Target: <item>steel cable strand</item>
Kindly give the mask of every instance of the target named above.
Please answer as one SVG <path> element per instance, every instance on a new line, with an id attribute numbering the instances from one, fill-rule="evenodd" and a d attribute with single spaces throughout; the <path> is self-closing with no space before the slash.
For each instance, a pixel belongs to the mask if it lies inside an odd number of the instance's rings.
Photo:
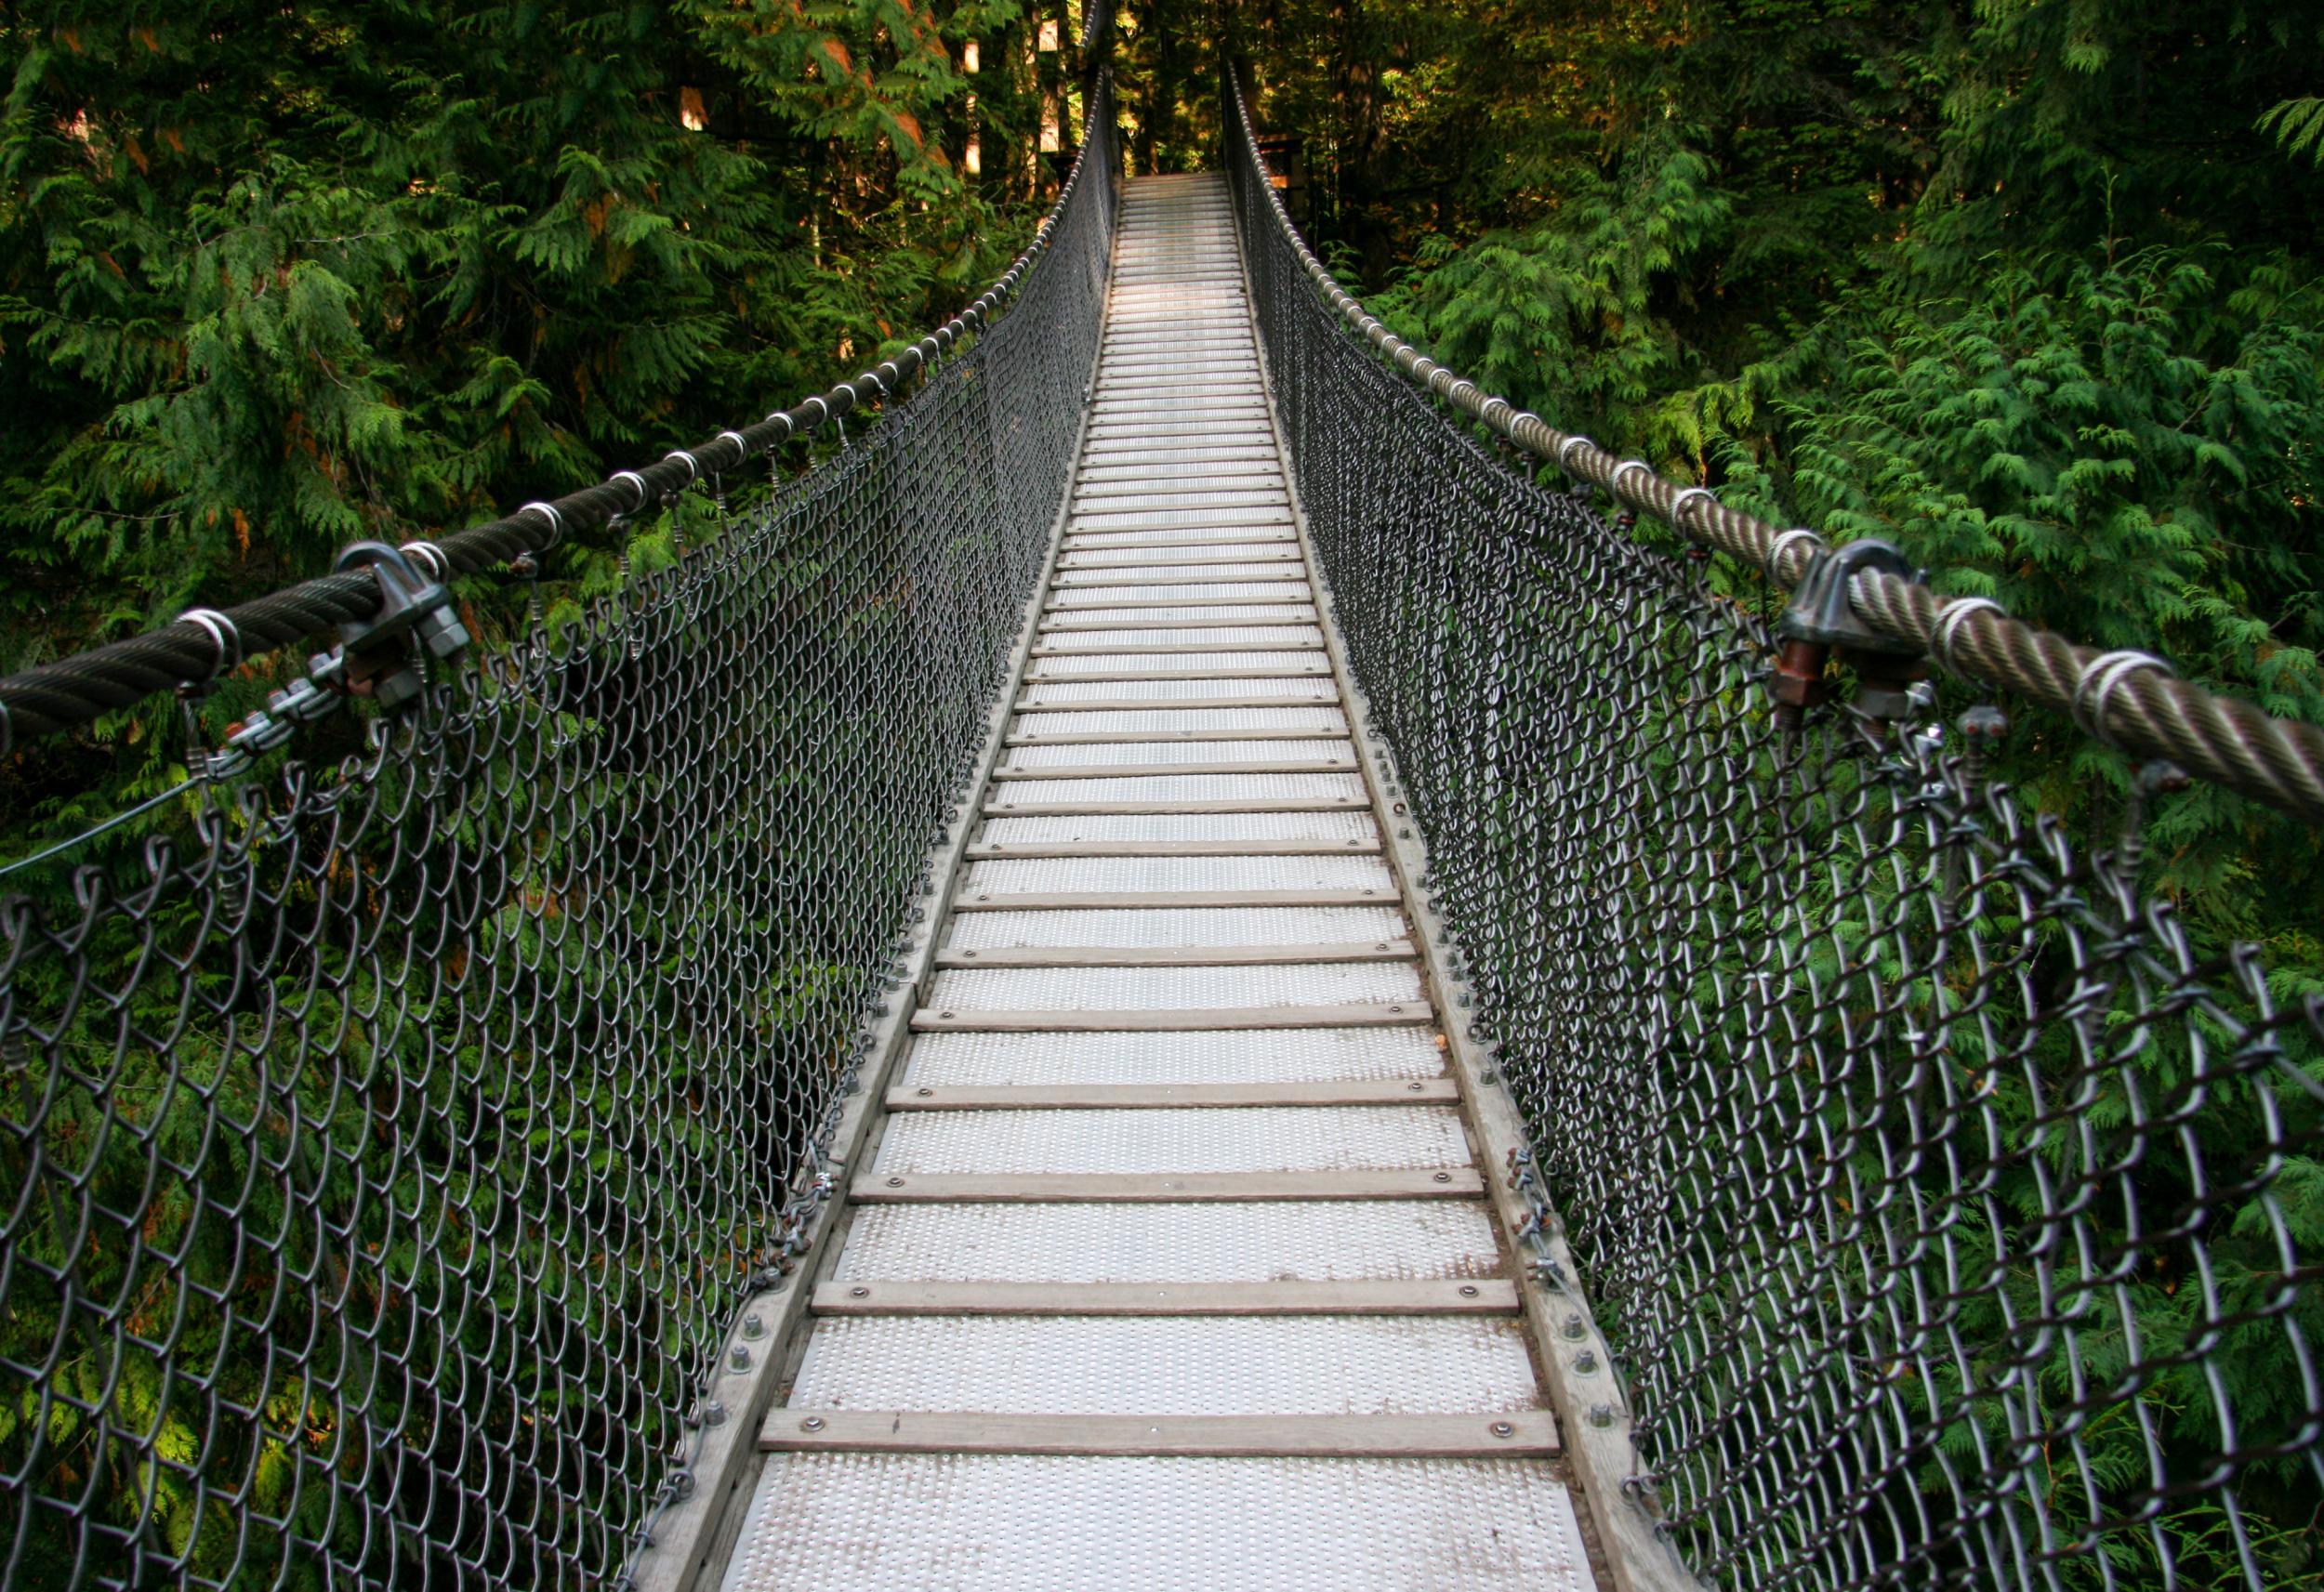
<path id="1" fill-rule="evenodd" d="M 1974 678 L 2067 715 L 2095 737 L 2136 755 L 2172 758 L 2204 777 L 2314 824 L 2324 824 L 2324 729 L 2267 714 L 2251 704 L 2148 670 L 2109 683 L 2101 710 L 2092 715 L 2082 707 L 2101 652 L 1989 608 L 1962 624 L 1961 644 L 1941 654 L 1931 640 L 1943 599 L 1893 577 L 1857 575 L 1851 586 L 1852 608 L 1868 623 Z M 1813 533 L 1789 533 L 1717 502 L 1705 487 L 1683 487 L 1486 392 L 1393 333 L 1342 288 L 1300 237 L 1272 182 L 1257 185 L 1279 230 L 1321 297 L 1406 381 L 1534 455 L 1605 492 L 1621 507 L 1652 516 L 1690 539 L 1763 570 L 1781 586 L 1796 585 L 1825 542 Z M 1242 145 L 1237 157 L 1266 173 L 1240 86 L 1228 75 Z"/>
<path id="2" fill-rule="evenodd" d="M 1089 150 L 1102 140 L 1088 140 L 1051 207 L 1012 265 L 971 305 L 892 359 L 747 427 L 726 430 L 693 449 L 673 451 L 653 466 L 617 472 L 607 480 L 486 523 L 415 544 L 441 563 L 438 575 L 477 573 L 655 506 L 705 476 L 724 473 L 793 439 L 812 434 L 873 397 L 892 397 L 939 356 L 986 329 L 1011 301 L 1051 243 L 1087 169 Z M 189 680 L 207 678 L 222 660 L 217 634 L 196 622 L 181 621 L 0 678 L 0 752 L 33 738 L 60 732 Z M 379 611 L 379 588 L 372 576 L 359 573 L 320 576 L 221 612 L 243 639 L 240 663 Z M 1110 105 L 1110 74 L 1100 72 L 1098 107 Z"/>

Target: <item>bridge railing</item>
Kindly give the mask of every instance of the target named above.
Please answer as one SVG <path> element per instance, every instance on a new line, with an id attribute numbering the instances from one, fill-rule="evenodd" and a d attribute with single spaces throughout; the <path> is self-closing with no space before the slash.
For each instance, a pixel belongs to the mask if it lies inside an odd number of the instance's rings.
<path id="1" fill-rule="evenodd" d="M 685 1475 L 742 1303 L 768 1283 L 827 1182 L 824 1147 L 875 1023 L 937 832 L 957 816 L 1063 503 L 1093 363 L 1113 233 L 1115 147 L 1099 74 L 1084 155 L 1031 250 L 966 317 L 852 384 L 588 491 L 397 555 L 376 547 L 337 575 L 0 683 L 14 733 L 24 738 L 341 622 L 356 638 L 135 822 L 0 875 L 0 1582 L 11 1586 L 613 1585 Z M 623 516 L 656 515 L 686 490 L 707 500 L 710 535 L 618 597 L 449 669 L 467 636 L 435 582 L 456 572 L 537 568 L 558 540 Z M 884 394 L 881 422 L 804 476 L 768 482 L 768 450 Z M 353 718 L 330 685 L 413 697 L 397 713 Z"/>
<path id="2" fill-rule="evenodd" d="M 2315 818 L 2318 738 L 2119 655 L 2105 659 L 1983 607 L 1946 609 L 1901 576 L 1757 523 L 1515 411 L 1398 342 L 1340 290 L 1294 233 L 1229 86 L 1226 157 L 1274 392 L 1330 607 L 1430 861 L 1429 886 L 1478 993 L 1466 1019 L 1530 1122 L 1544 1218 L 1562 1227 L 1617 1357 L 1640 1486 L 1695 1571 L 1725 1585 L 2262 1586 L 2312 1573 L 2324 1475 L 2319 1124 L 2324 1112 L 2324 1007 L 2277 989 L 2251 947 L 2199 951 L 2168 901 L 2141 897 L 2136 812 L 2119 838 L 2068 834 L 1988 776 L 1994 705 L 1940 726 L 1897 638 L 2116 739 Z M 1782 634 L 1717 589 L 1706 562 L 1610 528 L 1591 503 L 1600 490 L 1826 601 Z M 1862 666 L 1853 701 L 1822 701 L 1824 642 Z M 1578 493 L 1538 484 L 1544 462 L 1571 468 Z"/>

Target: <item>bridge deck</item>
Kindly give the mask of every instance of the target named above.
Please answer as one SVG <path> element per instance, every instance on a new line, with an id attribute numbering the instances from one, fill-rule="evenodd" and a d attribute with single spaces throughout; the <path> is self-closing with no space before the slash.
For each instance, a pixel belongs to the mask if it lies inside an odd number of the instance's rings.
<path id="1" fill-rule="evenodd" d="M 731 1592 L 836 1588 L 1587 1587 L 1592 1583 L 1519 1306 L 1508 1240 L 1486 1200 L 1324 631 L 1265 396 L 1224 187 L 1214 178 L 1147 178 L 1128 191 L 1092 416 L 1038 633 L 874 1157 L 849 1190 L 855 1207 L 786 1401 L 763 1428 L 766 1464 L 725 1584 Z"/>

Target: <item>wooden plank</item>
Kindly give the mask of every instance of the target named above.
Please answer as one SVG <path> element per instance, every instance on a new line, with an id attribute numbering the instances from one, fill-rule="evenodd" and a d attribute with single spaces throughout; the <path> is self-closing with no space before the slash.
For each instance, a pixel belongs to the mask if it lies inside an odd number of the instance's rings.
<path id="1" fill-rule="evenodd" d="M 1314 839 L 1176 841 L 1063 841 L 983 842 L 972 845 L 966 855 L 971 860 L 1014 858 L 1211 857 L 1221 856 L 1367 855 L 1380 853 L 1380 842 L 1377 838 L 1339 841 Z"/>
<path id="2" fill-rule="evenodd" d="M 1086 530 L 1064 539 L 1064 553 L 1150 553 L 1157 548 L 1192 548 L 1195 546 L 1300 546 L 1300 539 L 1283 534 L 1236 534 L 1233 537 L 1187 537 L 1163 530 Z M 1213 530 L 1210 525 L 1181 525 L 1180 530 Z"/>
<path id="3" fill-rule="evenodd" d="M 1148 1085 L 895 1085 L 884 1096 L 888 1109 L 894 1112 L 953 1111 L 1222 1109 L 1457 1104 L 1459 1095 L 1451 1077 L 1400 1080 Z"/>
<path id="4" fill-rule="evenodd" d="M 1281 553 L 1206 553 L 1200 558 L 1097 558 L 1094 553 L 1059 553 L 1057 569 L 1064 574 L 1086 574 L 1092 570 L 1177 570 L 1181 567 L 1193 567 L 1196 570 L 1216 570 L 1226 565 L 1293 565 L 1306 561 L 1306 553 L 1294 548 Z M 1200 542 L 1159 542 L 1157 551 L 1175 553 L 1182 547 L 1208 546 Z M 1142 548 L 1110 548 L 1120 553 L 1132 553 Z M 1248 548 L 1248 542 L 1235 542 L 1235 546 Z"/>
<path id="5" fill-rule="evenodd" d="M 953 903 L 955 912 L 1023 912 L 1034 911 L 1195 909 L 1263 907 L 1401 906 L 1401 898 L 1393 888 L 1373 888 L 1222 890 L 1219 891 L 1138 892 L 1116 891 L 1004 893 L 989 891 L 960 895 Z"/>
<path id="6" fill-rule="evenodd" d="M 1113 570 L 1102 570 L 1104 579 L 1072 581 L 1051 581 L 1048 587 L 1055 593 L 1072 593 L 1114 585 L 1263 585 L 1271 581 L 1306 585 L 1305 565 L 1269 565 L 1244 574 L 1221 574 L 1211 580 L 1200 574 L 1190 579 L 1182 574 L 1158 575 L 1145 581 L 1129 578 L 1146 569 L 1146 565 L 1116 565 Z M 1192 570 L 1202 570 L 1203 565 L 1187 565 Z M 1091 572 L 1083 569 L 1083 577 Z"/>
<path id="7" fill-rule="evenodd" d="M 1413 959 L 1419 953 L 1411 939 L 1397 937 L 1378 941 L 1308 944 L 1142 947 L 1006 947 L 939 951 L 935 965 L 940 967 L 1123 967 L 1261 966 L 1345 962 L 1385 962 Z"/>
<path id="8" fill-rule="evenodd" d="M 1399 1003 L 1366 1002 L 1248 1007 L 992 1009 L 920 1007 L 910 1021 L 914 1032 L 1041 1033 L 1169 1033 L 1423 1025 L 1434 1020 L 1430 1004 L 1417 997 Z"/>
<path id="9" fill-rule="evenodd" d="M 850 1185 L 850 1199 L 860 1204 L 1139 1204 L 1481 1198 L 1486 1191 L 1480 1173 L 1473 1165 L 1454 1167 L 1343 1171 L 1131 1174 L 1018 1173 L 988 1174 L 861 1174 Z"/>
<path id="10" fill-rule="evenodd" d="M 1138 763 L 1059 765 L 1054 768 L 1011 767 L 995 770 L 993 783 L 1007 782 L 1173 777 L 1177 776 L 1353 773 L 1358 766 L 1353 757 L 1338 759 L 1280 759 L 1243 762 Z"/>
<path id="11" fill-rule="evenodd" d="M 1038 625 L 1039 633 L 1048 636 L 1138 631 L 1299 628 L 1312 628 L 1319 622 L 1313 612 L 1301 614 L 1250 614 L 1131 619 L 1115 615 L 1083 621 L 1072 621 L 1054 617 L 1061 611 L 1052 604 Z M 1244 607 L 1263 605 L 1266 599 L 1182 599 L 1161 602 L 1090 605 L 1091 609 L 1116 607 L 1176 610 L 1209 607 Z M 1286 599 L 1313 609 L 1312 599 L 1300 598 Z M 1272 645 L 1263 639 L 1252 644 L 1262 651 Z"/>
<path id="12" fill-rule="evenodd" d="M 1159 744 L 1178 741 L 1220 742 L 1317 741 L 1348 742 L 1352 733 L 1347 728 L 1297 729 L 1223 729 L 1196 726 L 1176 730 L 1113 731 L 1083 731 L 1065 733 L 1011 735 L 1004 744 L 1011 747 L 1120 744 Z M 1228 842 L 1229 852 L 1239 849 Z"/>
<path id="13" fill-rule="evenodd" d="M 982 816 L 1112 816 L 1231 814 L 1351 810 L 1358 807 L 1358 799 L 1352 796 L 1304 798 L 1291 797 L 1222 798 L 1180 801 L 1089 801 L 987 803 L 981 810 Z"/>
<path id="14" fill-rule="evenodd" d="M 1329 676 L 1329 665 L 1300 664 L 1245 669 L 1192 669 L 1148 671 L 1098 669 L 1080 672 L 1050 673 L 1027 673 L 1023 678 L 1025 684 L 1095 683 L 1119 683 L 1204 680 L 1273 679 Z"/>
<path id="15" fill-rule="evenodd" d="M 1116 609 L 1201 609 L 1205 607 L 1237 607 L 1249 610 L 1268 604 L 1287 609 L 1309 609 L 1315 606 L 1315 598 L 1303 598 L 1293 590 L 1266 590 L 1241 598 L 1103 598 L 1095 602 L 1063 602 L 1063 593 L 1054 596 L 1043 613 L 1110 613 Z"/>
<path id="16" fill-rule="evenodd" d="M 1101 698 L 1049 702 L 1020 701 L 1013 704 L 1012 711 L 1021 714 L 1078 712 L 1157 711 L 1193 711 L 1253 708 L 1279 708 L 1338 704 L 1337 695 L 1320 691 L 1310 696 L 1252 695 L 1197 698 Z"/>
<path id="17" fill-rule="evenodd" d="M 1028 1414 L 939 1412 L 809 1411 L 789 1407 L 770 1414 L 759 1442 L 764 1451 L 1107 1456 L 1416 1458 L 1545 1457 L 1559 1452 L 1555 1419 L 1546 1411 L 1441 1414 L 1317 1414 L 1127 1416 L 1115 1414 Z"/>
<path id="18" fill-rule="evenodd" d="M 1031 655 L 1037 664 L 1062 659 L 1155 656 L 1219 656 L 1245 652 L 1287 653 L 1321 653 L 1321 642 L 1283 639 L 1261 643 L 1116 644 L 1075 647 L 1037 646 Z M 1193 678 L 1237 678 L 1232 675 L 1200 671 L 1164 671 L 1132 672 L 1094 668 L 1077 675 L 1029 675 L 1025 678 L 1037 682 L 1065 679 L 1172 679 Z M 1251 672 L 1240 678 L 1267 678 L 1309 672 L 1306 664 L 1287 664 Z M 1236 628 L 1235 622 L 1228 621 L 1217 626 L 1222 629 Z M 1318 665 L 1315 672 L 1328 673 L 1327 665 Z"/>
<path id="19" fill-rule="evenodd" d="M 1505 1278 L 1471 1279 L 1098 1283 L 889 1281 L 827 1282 L 814 1289 L 812 1308 L 819 1314 L 858 1316 L 928 1315 L 968 1316 L 1085 1316 L 1515 1315 L 1520 1306 L 1515 1284 Z"/>

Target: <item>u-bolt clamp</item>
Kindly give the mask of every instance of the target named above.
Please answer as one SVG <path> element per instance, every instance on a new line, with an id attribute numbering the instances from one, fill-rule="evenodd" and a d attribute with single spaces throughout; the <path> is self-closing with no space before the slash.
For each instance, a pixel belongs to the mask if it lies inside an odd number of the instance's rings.
<path id="1" fill-rule="evenodd" d="M 1869 717 L 1889 721 L 1907 715 L 1911 686 L 1926 675 L 1926 663 L 1914 644 L 1873 629 L 1856 615 L 1850 603 L 1849 585 L 1858 572 L 1878 571 L 1918 584 L 1920 573 L 1896 547 L 1882 540 L 1867 538 L 1815 553 L 1776 629 L 1780 650 L 1769 688 L 1776 704 L 1776 723 L 1787 734 L 1798 731 L 1804 710 L 1826 700 L 1830 690 L 1824 677 L 1826 661 L 1833 652 L 1858 676 L 1855 707 Z"/>
<path id="2" fill-rule="evenodd" d="M 377 581 L 382 602 L 376 614 L 340 625 L 342 664 L 336 674 L 338 684 L 350 694 L 371 697 L 383 710 L 393 712 L 418 697 L 425 686 L 418 665 L 419 649 L 438 660 L 453 662 L 471 644 L 451 593 L 442 585 L 417 572 L 400 549 L 379 541 L 360 541 L 344 548 L 334 564 L 335 573 L 368 568 Z"/>

